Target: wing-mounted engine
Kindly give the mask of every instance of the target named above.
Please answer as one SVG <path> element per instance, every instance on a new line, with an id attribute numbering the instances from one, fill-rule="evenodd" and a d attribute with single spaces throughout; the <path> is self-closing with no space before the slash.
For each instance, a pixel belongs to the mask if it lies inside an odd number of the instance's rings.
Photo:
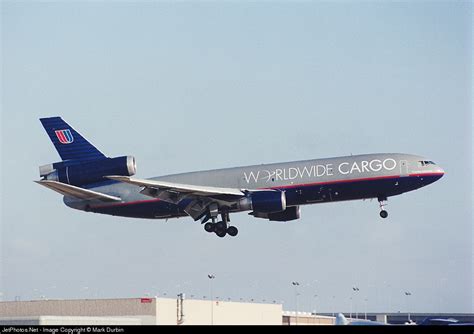
<path id="1" fill-rule="evenodd" d="M 264 214 L 280 212 L 285 211 L 286 207 L 286 196 L 283 191 L 273 190 L 265 190 L 261 191 L 256 191 L 252 192 L 247 196 L 239 201 L 238 205 L 241 210 L 252 210 L 256 212 Z"/>
<path id="2" fill-rule="evenodd" d="M 287 207 L 286 210 L 280 212 L 272 213 L 266 213 L 256 212 L 254 211 L 248 214 L 252 215 L 257 218 L 262 218 L 267 219 L 271 221 L 275 221 L 284 222 L 299 219 L 300 217 L 300 207 L 298 206 L 295 206 L 291 207 Z"/>
<path id="3" fill-rule="evenodd" d="M 136 165 L 135 158 L 131 156 L 121 156 L 123 157 L 97 159 L 91 160 L 70 160 L 46 165 L 39 167 L 41 177 L 45 180 L 50 180 L 77 186 L 99 182 L 107 180 L 104 176 L 110 175 L 133 176 L 136 172 Z"/>

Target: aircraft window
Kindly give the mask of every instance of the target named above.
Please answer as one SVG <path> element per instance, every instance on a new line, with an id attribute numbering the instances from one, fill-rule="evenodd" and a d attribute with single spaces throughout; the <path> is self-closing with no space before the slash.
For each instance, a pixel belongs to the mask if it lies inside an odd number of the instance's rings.
<path id="1" fill-rule="evenodd" d="M 432 161 L 420 161 L 418 162 L 422 165 L 420 166 L 434 165 L 436 164 Z"/>

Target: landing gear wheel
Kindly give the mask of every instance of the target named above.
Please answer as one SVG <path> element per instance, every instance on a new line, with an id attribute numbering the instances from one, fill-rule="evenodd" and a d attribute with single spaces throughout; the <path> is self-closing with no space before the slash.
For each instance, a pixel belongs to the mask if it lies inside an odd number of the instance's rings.
<path id="1" fill-rule="evenodd" d="M 205 232 L 206 231 L 210 233 L 215 232 L 215 224 L 209 222 L 204 225 Z"/>
<path id="2" fill-rule="evenodd" d="M 231 225 L 228 229 L 227 227 L 227 234 L 228 234 L 233 237 L 235 237 L 238 233 L 238 229 L 236 227 L 232 226 Z"/>
<path id="3" fill-rule="evenodd" d="M 225 237 L 226 233 L 226 231 L 224 230 L 216 230 L 215 232 L 217 236 L 219 236 L 221 238 Z"/>
<path id="4" fill-rule="evenodd" d="M 383 195 L 379 195 L 377 199 L 378 199 L 380 208 L 380 217 L 385 219 L 386 218 L 388 217 L 388 213 L 385 209 L 384 207 L 387 205 L 386 200 L 387 202 L 387 197 Z"/>
<path id="5" fill-rule="evenodd" d="M 225 233 L 227 228 L 227 224 L 225 222 L 221 221 L 215 224 L 215 229 L 216 233 L 218 231 L 223 231 Z"/>

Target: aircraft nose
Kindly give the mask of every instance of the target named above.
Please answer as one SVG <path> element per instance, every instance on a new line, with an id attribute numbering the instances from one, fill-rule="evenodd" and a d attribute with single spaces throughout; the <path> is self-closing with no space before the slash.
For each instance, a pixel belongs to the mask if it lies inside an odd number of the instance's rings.
<path id="1" fill-rule="evenodd" d="M 437 173 L 441 174 L 440 175 L 441 178 L 445 173 L 444 169 L 437 165 L 436 168 L 437 166 Z"/>

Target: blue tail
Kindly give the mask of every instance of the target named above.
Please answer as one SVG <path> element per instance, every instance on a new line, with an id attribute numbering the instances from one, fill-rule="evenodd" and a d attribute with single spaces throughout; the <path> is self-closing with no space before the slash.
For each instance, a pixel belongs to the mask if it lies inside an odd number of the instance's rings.
<path id="1" fill-rule="evenodd" d="M 104 158 L 106 156 L 85 139 L 62 119 L 61 117 L 51 117 L 49 118 L 41 118 L 40 120 L 63 161 L 66 160 L 88 160 Z"/>

